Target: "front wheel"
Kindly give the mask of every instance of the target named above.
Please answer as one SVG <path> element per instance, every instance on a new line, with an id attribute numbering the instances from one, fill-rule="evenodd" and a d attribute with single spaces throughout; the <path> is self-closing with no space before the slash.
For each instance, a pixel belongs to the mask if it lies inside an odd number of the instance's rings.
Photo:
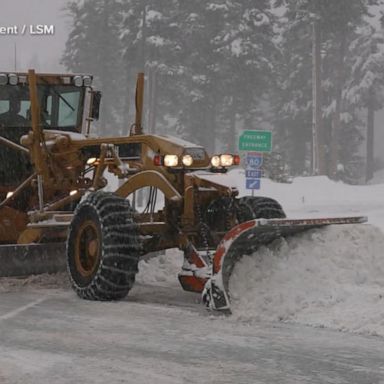
<path id="1" fill-rule="evenodd" d="M 92 300 L 116 300 L 124 298 L 132 287 L 138 270 L 138 263 L 142 248 L 139 235 L 138 227 L 133 218 L 133 212 L 128 201 L 109 193 L 99 191 L 89 195 L 76 208 L 69 230 L 67 242 L 67 268 L 73 288 L 81 298 Z"/>

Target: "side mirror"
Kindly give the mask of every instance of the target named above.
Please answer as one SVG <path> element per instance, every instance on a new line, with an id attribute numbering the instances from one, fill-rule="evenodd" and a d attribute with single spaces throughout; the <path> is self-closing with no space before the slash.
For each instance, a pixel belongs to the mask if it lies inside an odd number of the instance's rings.
<path id="1" fill-rule="evenodd" d="M 95 120 L 99 120 L 100 108 L 101 99 L 102 95 L 100 91 L 95 91 L 93 92 L 92 93 L 92 101 L 91 112 L 90 117 Z"/>

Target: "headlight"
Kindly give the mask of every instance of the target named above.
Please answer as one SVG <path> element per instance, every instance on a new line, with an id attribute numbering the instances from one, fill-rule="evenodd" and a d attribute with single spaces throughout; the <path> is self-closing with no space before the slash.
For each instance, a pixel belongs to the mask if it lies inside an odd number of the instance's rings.
<path id="1" fill-rule="evenodd" d="M 97 159 L 94 157 L 90 158 L 87 160 L 87 165 L 91 165 L 95 163 Z"/>
<path id="2" fill-rule="evenodd" d="M 79 192 L 77 190 L 73 190 L 71 191 L 70 192 L 70 196 L 73 196 L 77 194 Z"/>
<path id="3" fill-rule="evenodd" d="M 233 165 L 234 161 L 233 155 L 225 154 L 224 154 L 220 156 L 220 165 L 224 167 L 229 167 Z"/>
<path id="4" fill-rule="evenodd" d="M 182 157 L 182 161 L 183 165 L 188 167 L 192 165 L 193 163 L 193 159 L 191 155 L 185 155 Z"/>
<path id="5" fill-rule="evenodd" d="M 176 155 L 165 155 L 164 160 L 164 165 L 168 167 L 174 167 L 178 165 L 178 156 Z"/>
<path id="6" fill-rule="evenodd" d="M 220 156 L 216 155 L 211 158 L 211 163 L 213 167 L 219 167 L 220 165 Z"/>
<path id="7" fill-rule="evenodd" d="M 11 191 L 7 193 L 6 196 L 7 199 L 11 197 L 12 195 L 13 197 L 14 192 Z"/>

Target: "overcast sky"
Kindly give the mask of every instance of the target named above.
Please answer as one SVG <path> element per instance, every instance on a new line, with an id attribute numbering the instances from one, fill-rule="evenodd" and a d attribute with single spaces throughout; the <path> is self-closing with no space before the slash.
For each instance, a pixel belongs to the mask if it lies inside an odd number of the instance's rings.
<path id="1" fill-rule="evenodd" d="M 54 72 L 63 70 L 59 63 L 69 31 L 69 18 L 65 16 L 65 12 L 63 9 L 68 0 L 1 0 L 0 27 L 0 66 L 1 70 L 10 71 L 15 69 L 14 51 L 16 44 L 17 60 L 17 71 L 26 70 L 33 67 L 36 70 L 48 72 Z M 53 35 L 31 35 L 30 28 L 35 32 L 38 25 L 45 25 L 49 26 L 53 25 L 55 30 Z M 7 33 L 4 34 L 4 28 L 10 27 L 11 34 Z M 25 31 L 24 36 L 22 33 L 23 26 L 25 26 Z M 15 26 L 17 26 L 17 32 L 15 33 Z"/>

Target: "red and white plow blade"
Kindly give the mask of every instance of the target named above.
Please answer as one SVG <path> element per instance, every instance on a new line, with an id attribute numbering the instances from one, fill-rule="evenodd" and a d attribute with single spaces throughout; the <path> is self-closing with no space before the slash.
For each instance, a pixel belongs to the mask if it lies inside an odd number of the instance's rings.
<path id="1" fill-rule="evenodd" d="M 228 290 L 229 280 L 234 266 L 236 262 L 242 255 L 254 253 L 260 246 L 269 244 L 274 240 L 280 237 L 288 236 L 322 226 L 340 224 L 350 224 L 363 223 L 367 221 L 366 217 L 358 216 L 360 217 L 347 217 L 304 219 L 258 219 L 245 222 L 240 224 L 233 228 L 224 236 L 216 250 L 212 263 L 212 272 L 209 278 L 205 275 L 207 279 L 203 293 L 203 297 L 209 308 L 217 310 L 230 311 L 230 295 Z"/>

